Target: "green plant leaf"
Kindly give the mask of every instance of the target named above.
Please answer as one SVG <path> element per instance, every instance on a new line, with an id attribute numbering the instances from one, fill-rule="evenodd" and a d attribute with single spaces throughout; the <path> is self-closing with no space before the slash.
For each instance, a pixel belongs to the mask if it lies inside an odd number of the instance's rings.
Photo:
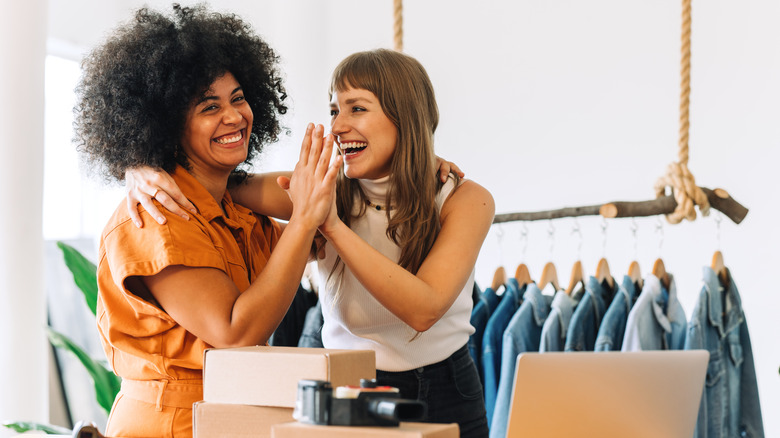
<path id="1" fill-rule="evenodd" d="M 50 327 L 47 327 L 47 333 L 50 343 L 56 347 L 64 349 L 74 354 L 79 361 L 83 364 L 87 371 L 93 379 L 97 402 L 106 413 L 108 415 L 116 396 L 120 389 L 121 383 L 121 379 L 109 369 L 105 361 L 100 361 L 92 358 L 82 349 L 66 336 L 56 331 Z"/>
<path id="2" fill-rule="evenodd" d="M 44 424 L 32 422 L 4 422 L 2 426 L 13 430 L 18 433 L 22 433 L 30 431 L 42 431 L 48 434 L 71 435 L 72 431 L 66 428 L 54 425 Z"/>
<path id="3" fill-rule="evenodd" d="M 96 313 L 96 307 L 98 290 L 96 273 L 97 269 L 96 265 L 87 259 L 77 250 L 71 246 L 58 240 L 57 245 L 63 252 L 66 265 L 73 275 L 76 284 L 82 292 L 89 307 L 94 316 Z"/>

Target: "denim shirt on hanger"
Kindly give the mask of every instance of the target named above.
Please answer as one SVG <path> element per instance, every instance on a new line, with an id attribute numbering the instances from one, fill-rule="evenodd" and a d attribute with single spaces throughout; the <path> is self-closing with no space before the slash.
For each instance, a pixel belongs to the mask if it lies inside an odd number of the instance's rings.
<path id="1" fill-rule="evenodd" d="M 551 305 L 551 311 L 544 323 L 541 334 L 541 340 L 539 350 L 541 352 L 559 352 L 564 350 L 567 331 L 575 308 L 584 293 L 584 289 L 580 288 L 570 296 L 562 291 L 556 292 Z"/>
<path id="2" fill-rule="evenodd" d="M 523 302 L 509 322 L 503 334 L 503 343 L 501 361 L 500 379 L 494 408 L 488 435 L 492 438 L 506 438 L 508 419 L 514 381 L 517 356 L 522 353 L 529 352 L 539 352 L 542 328 L 549 314 L 553 296 L 543 295 L 537 286 L 531 283 L 523 295 Z"/>
<path id="3" fill-rule="evenodd" d="M 469 352 L 478 370 L 481 382 L 484 382 L 484 373 L 482 365 L 482 344 L 485 328 L 490 317 L 499 303 L 500 298 L 492 288 L 488 287 L 480 294 L 479 300 L 472 311 L 470 319 L 470 323 L 476 330 L 471 334 L 468 341 L 468 346 Z"/>
<path id="4" fill-rule="evenodd" d="M 622 283 L 619 287 L 618 292 L 606 312 L 599 328 L 595 345 L 594 351 L 620 351 L 622 347 L 623 339 L 625 332 L 628 315 L 634 303 L 637 298 L 638 292 L 635 284 L 630 277 L 625 275 Z"/>
<path id="5" fill-rule="evenodd" d="M 599 327 L 602 319 L 615 294 L 617 287 L 617 281 L 611 288 L 606 281 L 600 283 L 596 277 L 590 276 L 586 284 L 586 292 L 574 312 L 567 333 L 564 351 L 593 351 Z"/>
<path id="6" fill-rule="evenodd" d="M 304 322 L 303 331 L 297 345 L 298 347 L 313 348 L 323 348 L 322 335 L 322 330 L 324 323 L 321 306 L 321 301 L 318 301 L 316 305 L 308 310 Z"/>
<path id="7" fill-rule="evenodd" d="M 662 285 L 659 279 L 652 274 L 645 277 L 643 289 L 628 316 L 623 342 L 622 351 L 661 350 L 683 350 L 686 335 L 687 325 L 686 314 L 677 298 L 675 282 L 673 275 L 669 274 L 670 284 L 668 291 Z"/>
<path id="8" fill-rule="evenodd" d="M 509 278 L 506 284 L 506 290 L 503 297 L 488 321 L 483 338 L 482 347 L 482 358 L 484 377 L 484 393 L 488 424 L 492 416 L 500 375 L 503 333 L 512 317 L 520 306 L 526 286 L 519 290 L 517 279 Z"/>
<path id="9" fill-rule="evenodd" d="M 688 327 L 685 349 L 706 349 L 710 355 L 703 396 L 699 411 L 695 437 L 699 438 L 720 437 L 764 437 L 764 432 L 751 343 L 739 293 L 729 272 L 729 289 L 725 292 L 716 274 L 712 269 L 706 266 L 703 270 L 703 284 Z"/>

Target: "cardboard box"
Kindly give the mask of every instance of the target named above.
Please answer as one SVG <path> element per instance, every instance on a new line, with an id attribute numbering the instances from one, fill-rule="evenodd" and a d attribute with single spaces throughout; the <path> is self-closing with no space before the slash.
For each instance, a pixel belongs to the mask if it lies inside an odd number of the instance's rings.
<path id="1" fill-rule="evenodd" d="M 280 424 L 272 426 L 272 438 L 348 438 L 352 437 L 357 438 L 459 438 L 459 428 L 457 424 L 443 424 L 402 422 L 399 427 L 363 427 L 310 425 L 297 422 Z"/>
<path id="2" fill-rule="evenodd" d="M 256 346 L 235 348 L 206 350 L 204 354 L 204 401 L 221 403 L 294 408 L 297 395 L 297 385 L 301 379 L 313 379 L 330 381 L 333 387 L 348 385 L 359 385 L 361 379 L 372 379 L 376 377 L 376 364 L 374 350 L 345 350 L 308 348 Z"/>
<path id="3" fill-rule="evenodd" d="M 271 427 L 276 424 L 293 422 L 293 408 L 270 407 L 202 402 L 194 403 L 193 410 L 193 438 L 213 438 L 244 437 L 271 438 Z"/>

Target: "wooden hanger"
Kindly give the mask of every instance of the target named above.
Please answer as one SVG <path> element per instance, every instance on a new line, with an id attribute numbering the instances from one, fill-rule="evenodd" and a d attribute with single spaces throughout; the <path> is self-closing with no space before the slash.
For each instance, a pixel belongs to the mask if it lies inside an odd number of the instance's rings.
<path id="1" fill-rule="evenodd" d="M 538 286 L 540 290 L 544 290 L 544 289 L 548 284 L 552 284 L 556 291 L 560 289 L 559 286 L 557 271 L 555 266 L 552 262 L 548 262 L 544 267 L 540 278 Z"/>
<path id="2" fill-rule="evenodd" d="M 666 271 L 664 263 L 662 259 L 658 258 L 654 263 L 652 274 L 658 278 L 661 282 L 664 287 L 668 289 L 670 281 L 668 274 Z"/>
<path id="3" fill-rule="evenodd" d="M 502 286 L 506 283 L 507 278 L 505 269 L 503 266 L 499 266 L 494 273 L 493 279 L 491 284 L 491 288 L 496 291 Z"/>
<path id="4" fill-rule="evenodd" d="M 517 267 L 515 273 L 515 279 L 517 280 L 519 287 L 523 288 L 522 287 L 533 282 L 533 281 L 528 268 L 525 263 L 520 263 Z"/>
<path id="5" fill-rule="evenodd" d="M 566 294 L 570 295 L 574 292 L 574 288 L 575 288 L 577 284 L 583 281 L 583 275 L 582 264 L 579 260 L 574 263 L 571 273 L 569 285 L 566 289 Z"/>
<path id="6" fill-rule="evenodd" d="M 606 259 L 602 257 L 599 261 L 596 270 L 595 276 L 598 280 L 600 284 L 605 280 L 606 280 L 610 288 L 614 286 L 614 280 L 611 275 L 608 263 Z"/>
<path id="7" fill-rule="evenodd" d="M 642 288 L 643 284 L 640 267 L 637 261 L 632 261 L 630 265 L 628 270 L 628 274 L 627 274 L 633 283 L 637 284 L 640 289 Z"/>
<path id="8" fill-rule="evenodd" d="M 728 270 L 724 263 L 723 255 L 722 255 L 721 251 L 715 251 L 712 259 L 711 266 L 712 270 L 716 273 L 720 282 L 724 289 L 728 290 L 729 286 L 729 277 Z"/>

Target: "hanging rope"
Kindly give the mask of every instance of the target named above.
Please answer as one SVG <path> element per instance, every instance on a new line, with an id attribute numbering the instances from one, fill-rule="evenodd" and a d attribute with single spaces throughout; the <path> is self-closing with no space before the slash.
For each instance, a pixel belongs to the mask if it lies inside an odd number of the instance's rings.
<path id="1" fill-rule="evenodd" d="M 667 221 L 673 224 L 679 223 L 684 219 L 691 221 L 695 220 L 697 215 L 694 207 L 698 204 L 701 214 L 706 217 L 709 213 L 710 204 L 706 195 L 696 184 L 693 176 L 688 168 L 689 152 L 689 125 L 691 40 L 691 0 L 682 0 L 681 60 L 681 86 L 678 154 L 678 162 L 672 163 L 667 167 L 666 174 L 658 179 L 654 187 L 657 198 L 665 195 L 666 187 L 671 187 L 677 206 L 671 214 L 666 215 Z"/>
<path id="2" fill-rule="evenodd" d="M 403 52 L 403 9 L 402 0 L 394 0 L 394 14 L 393 12 L 394 24 L 393 28 L 394 32 L 394 48 L 396 51 Z"/>

